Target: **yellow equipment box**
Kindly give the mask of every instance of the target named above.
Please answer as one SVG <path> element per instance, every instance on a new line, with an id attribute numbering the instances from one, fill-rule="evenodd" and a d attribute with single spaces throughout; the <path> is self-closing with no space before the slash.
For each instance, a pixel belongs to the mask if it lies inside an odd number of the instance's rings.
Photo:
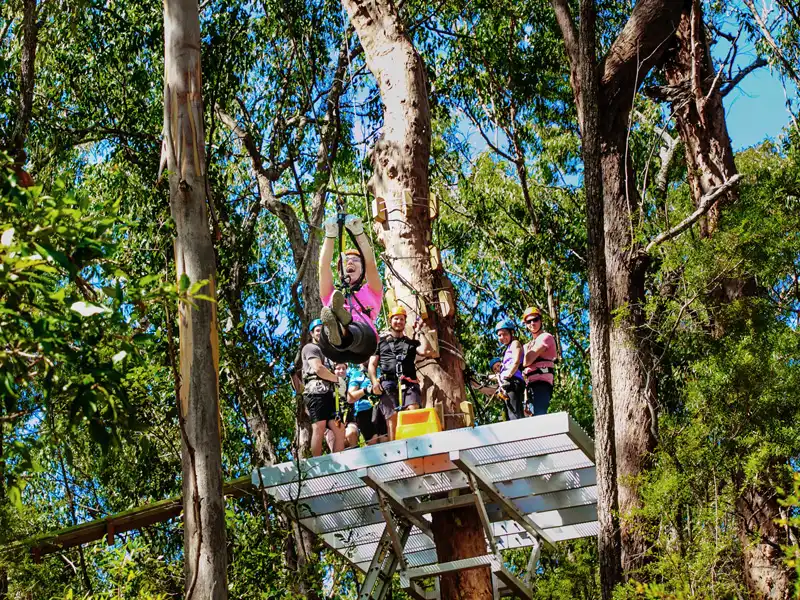
<path id="1" fill-rule="evenodd" d="M 397 425 L 395 439 L 399 440 L 411 438 L 421 435 L 442 431 L 442 426 L 435 408 L 423 408 L 415 410 L 405 410 L 398 413 Z"/>

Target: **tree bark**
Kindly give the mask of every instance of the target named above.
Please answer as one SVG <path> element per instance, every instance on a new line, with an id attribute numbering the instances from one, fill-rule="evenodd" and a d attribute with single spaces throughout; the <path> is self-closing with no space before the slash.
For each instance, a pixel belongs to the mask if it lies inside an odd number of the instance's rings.
<path id="1" fill-rule="evenodd" d="M 731 144 L 727 128 L 721 90 L 723 78 L 715 73 L 704 25 L 702 9 L 699 0 L 690 0 L 685 2 L 673 43 L 664 63 L 668 89 L 668 96 L 684 148 L 689 181 L 693 199 L 696 207 L 703 196 L 729 179 L 737 173 Z M 735 201 L 738 196 L 738 188 L 732 187 L 717 201 L 701 224 L 701 235 L 710 235 L 716 229 L 720 207 Z"/>
<path id="2" fill-rule="evenodd" d="M 641 529 L 632 516 L 642 503 L 638 487 L 638 479 L 650 463 L 657 437 L 657 421 L 652 353 L 642 329 L 644 319 L 646 260 L 638 251 L 640 245 L 636 238 L 637 219 L 641 200 L 636 188 L 631 155 L 628 148 L 628 129 L 633 99 L 647 73 L 661 61 L 668 42 L 678 26 L 682 4 L 665 0 L 641 0 L 634 5 L 631 16 L 601 62 L 600 113 L 609 116 L 600 122 L 601 157 L 605 211 L 605 245 L 609 309 L 618 316 L 611 323 L 610 342 L 611 378 L 616 449 L 623 568 L 627 576 L 639 569 L 645 561 L 646 543 Z M 570 77 L 580 114 L 580 91 L 583 84 L 577 71 L 579 63 L 578 35 L 566 0 L 551 0 L 563 35 L 570 64 Z"/>
<path id="3" fill-rule="evenodd" d="M 461 427 L 460 403 L 466 399 L 463 371 L 465 364 L 455 332 L 455 318 L 438 313 L 437 290 L 446 289 L 455 292 L 445 274 L 432 272 L 429 251 L 432 233 L 429 206 L 428 168 L 430 155 L 431 131 L 427 83 L 424 64 L 404 28 L 395 5 L 389 0 L 341 0 L 364 50 L 367 65 L 378 83 L 384 108 L 383 131 L 372 152 L 373 174 L 368 185 L 372 194 L 385 200 L 388 220 L 376 229 L 386 249 L 387 284 L 396 291 L 398 301 L 409 310 L 409 327 L 425 306 L 427 313 L 426 323 L 438 335 L 439 359 L 421 361 L 418 371 L 426 397 L 426 406 L 443 402 L 447 428 Z M 462 509 L 457 511 L 436 513 L 432 525 L 436 542 L 438 560 L 444 562 L 486 554 L 486 544 L 476 509 Z M 492 598 L 492 583 L 489 568 L 480 568 L 446 575 L 441 578 L 441 599 L 446 600 L 461 598 Z M 411 197 L 412 206 L 405 206 L 404 191 Z"/>
<path id="4" fill-rule="evenodd" d="M 727 128 L 721 90 L 722 79 L 715 72 L 703 20 L 702 6 L 698 0 L 686 0 L 684 4 L 674 42 L 665 60 L 666 98 L 671 102 L 681 140 L 685 148 L 688 177 L 695 206 L 699 205 L 702 197 L 738 174 Z M 779 516 L 779 506 L 773 492 L 768 488 L 747 484 L 736 500 L 737 526 L 743 553 L 743 568 L 745 583 L 752 597 L 773 599 L 788 598 L 791 591 L 791 581 L 779 545 L 787 543 L 785 532 L 774 523 Z M 741 280 L 727 281 L 715 290 L 715 300 L 720 304 L 759 293 L 753 277 Z M 738 198 L 738 187 L 732 186 L 714 204 L 701 224 L 701 236 L 711 236 L 717 228 L 721 209 Z M 716 321 L 715 332 L 719 337 L 724 333 L 725 325 Z"/>
<path id="5" fill-rule="evenodd" d="M 788 600 L 791 596 L 793 585 L 790 572 L 784 563 L 784 553 L 781 546 L 788 543 L 786 532 L 776 522 L 781 516 L 780 509 L 775 492 L 767 486 L 748 485 L 736 500 L 736 512 L 738 533 L 743 552 L 743 567 L 745 582 L 751 598 L 774 600 Z"/>
<path id="6" fill-rule="evenodd" d="M 187 600 L 225 600 L 227 596 L 227 564 L 222 477 L 219 399 L 219 353 L 216 302 L 198 299 L 179 304 L 181 386 L 180 384 L 179 415 L 181 428 L 184 511 L 184 562 Z M 164 118 L 164 151 L 169 174 L 171 212 L 176 225 L 175 257 L 178 280 L 187 278 L 190 283 L 208 281 L 199 292 L 215 299 L 216 266 L 206 207 L 206 183 L 200 50 L 201 45 L 198 6 L 196 0 L 164 0 L 165 57 Z"/>
<path id="7" fill-rule="evenodd" d="M 7 530 L 6 505 L 7 500 L 6 495 L 5 463 L 4 448 L 4 422 L 0 420 L 0 544 L 6 543 Z M 0 565 L 0 600 L 5 600 L 8 596 L 8 573 L 5 565 Z"/>
<path id="8" fill-rule="evenodd" d="M 600 139 L 599 134 L 599 90 L 596 51 L 596 10 L 594 0 L 580 0 L 579 58 L 578 75 L 581 82 L 580 94 L 581 130 L 587 236 L 587 264 L 589 291 L 589 309 L 592 389 L 594 412 L 595 449 L 598 491 L 598 517 L 599 527 L 598 542 L 601 592 L 604 600 L 611 600 L 615 586 L 622 580 L 621 547 L 618 517 L 617 477 L 614 432 L 614 412 L 611 383 L 610 346 L 610 318 L 607 289 L 604 228 L 604 207 Z"/>

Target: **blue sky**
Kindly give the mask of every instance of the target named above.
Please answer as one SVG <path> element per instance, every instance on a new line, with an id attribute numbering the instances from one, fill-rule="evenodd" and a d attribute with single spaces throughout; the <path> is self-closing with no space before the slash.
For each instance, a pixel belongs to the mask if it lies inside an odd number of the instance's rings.
<path id="1" fill-rule="evenodd" d="M 768 137 L 776 138 L 782 129 L 791 121 L 785 105 L 785 97 L 781 81 L 775 73 L 766 67 L 748 75 L 737 88 L 729 93 L 724 102 L 726 110 L 728 127 L 733 147 L 736 151 L 757 144 Z"/>

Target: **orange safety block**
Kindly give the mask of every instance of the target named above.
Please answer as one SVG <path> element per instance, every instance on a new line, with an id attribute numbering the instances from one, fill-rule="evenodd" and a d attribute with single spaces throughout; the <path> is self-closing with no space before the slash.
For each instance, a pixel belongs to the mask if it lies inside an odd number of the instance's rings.
<path id="1" fill-rule="evenodd" d="M 442 431 L 442 426 L 435 408 L 423 408 L 415 410 L 405 410 L 398 413 L 397 425 L 395 439 L 399 440 Z"/>

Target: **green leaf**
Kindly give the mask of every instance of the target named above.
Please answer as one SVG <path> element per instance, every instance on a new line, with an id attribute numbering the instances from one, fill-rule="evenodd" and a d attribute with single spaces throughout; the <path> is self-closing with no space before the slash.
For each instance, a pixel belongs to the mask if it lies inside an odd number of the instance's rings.
<path id="1" fill-rule="evenodd" d="M 152 334 L 142 333 L 136 333 L 132 338 L 132 342 L 135 344 L 142 345 L 150 343 L 153 341 L 154 337 Z"/>
<path id="2" fill-rule="evenodd" d="M 186 292 L 189 288 L 191 284 L 190 280 L 187 274 L 183 273 L 180 277 L 179 282 L 179 291 L 182 293 Z"/>

